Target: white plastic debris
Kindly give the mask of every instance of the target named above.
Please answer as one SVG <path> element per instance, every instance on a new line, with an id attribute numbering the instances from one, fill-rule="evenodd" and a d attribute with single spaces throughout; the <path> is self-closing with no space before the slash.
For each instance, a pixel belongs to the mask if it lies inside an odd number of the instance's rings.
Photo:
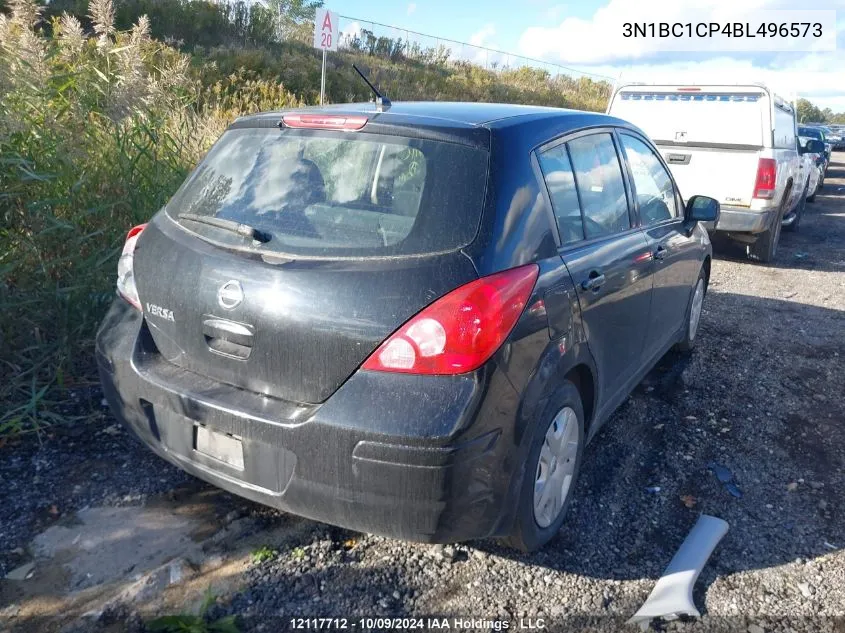
<path id="1" fill-rule="evenodd" d="M 699 617 L 700 613 L 695 606 L 693 600 L 693 587 L 704 566 L 717 545 L 729 529 L 728 523 L 721 519 L 707 515 L 701 515 L 658 581 L 644 604 L 628 622 L 639 624 L 642 631 L 646 630 L 653 618 L 672 620 L 682 615 Z"/>

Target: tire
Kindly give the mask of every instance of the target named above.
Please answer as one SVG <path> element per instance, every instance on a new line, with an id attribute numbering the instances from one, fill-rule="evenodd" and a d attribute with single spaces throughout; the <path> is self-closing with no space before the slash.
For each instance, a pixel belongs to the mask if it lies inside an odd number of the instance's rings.
<path id="1" fill-rule="evenodd" d="M 783 200 L 773 221 L 772 225 L 758 236 L 756 242 L 747 246 L 747 255 L 749 259 L 764 263 L 769 263 L 774 260 L 776 255 L 782 226 L 781 225 L 785 210 L 786 205 L 792 190 L 788 190 L 784 193 Z"/>
<path id="2" fill-rule="evenodd" d="M 579 392 L 573 383 L 565 381 L 546 406 L 534 434 L 525 465 L 523 479 L 517 504 L 513 531 L 504 541 L 509 546 L 524 552 L 532 552 L 544 546 L 559 532 L 572 498 L 581 464 L 584 445 L 584 419 L 583 408 Z M 558 467 L 563 468 L 557 476 L 562 477 L 559 484 L 566 488 L 559 497 L 559 507 L 552 508 L 547 504 L 535 513 L 535 491 L 544 469 L 547 484 L 554 490 L 557 479 L 550 479 Z M 549 433 L 554 433 L 552 427 L 557 422 L 561 433 L 571 432 L 564 437 L 567 450 L 560 453 L 561 460 L 550 469 L 548 459 L 541 466 L 541 453 L 548 458 L 550 450 L 543 451 Z M 544 488 L 539 488 L 541 502 Z M 573 448 L 571 439 L 577 443 Z"/>
<path id="3" fill-rule="evenodd" d="M 790 232 L 796 233 L 799 231 L 802 218 L 805 211 L 807 199 L 808 185 L 806 185 L 800 201 L 795 212 L 796 216 L 793 223 L 783 228 Z"/>
<path id="4" fill-rule="evenodd" d="M 677 350 L 687 353 L 691 351 L 695 346 L 700 323 L 701 312 L 704 299 L 706 295 L 707 283 L 707 277 L 704 268 L 702 268 L 691 293 L 687 310 L 685 314 L 686 323 L 684 336 L 676 345 Z"/>

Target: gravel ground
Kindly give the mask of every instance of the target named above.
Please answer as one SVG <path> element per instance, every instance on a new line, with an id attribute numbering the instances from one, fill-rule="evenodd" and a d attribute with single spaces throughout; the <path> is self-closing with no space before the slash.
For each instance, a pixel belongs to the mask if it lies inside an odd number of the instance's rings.
<path id="1" fill-rule="evenodd" d="M 799 234 L 784 233 L 776 262 L 768 267 L 750 263 L 731 245 L 718 245 L 697 349 L 689 358 L 669 354 L 619 410 L 586 451 L 574 502 L 560 536 L 537 555 L 521 555 L 488 541 L 436 548 L 369 536 L 289 517 L 225 495 L 227 505 L 254 519 L 278 553 L 242 574 L 241 591 L 219 597 L 209 615 L 239 614 L 242 631 L 285 629 L 291 617 L 451 616 L 479 620 L 507 619 L 515 629 L 520 618 L 541 618 L 548 629 L 618 630 L 637 609 L 701 512 L 721 517 L 732 526 L 696 585 L 695 599 L 704 616 L 696 622 L 671 624 L 669 629 L 765 631 L 844 631 L 845 625 L 845 403 L 845 163 L 830 169 L 824 191 L 808 208 Z M 205 487 L 147 452 L 104 415 L 104 421 L 10 442 L 0 450 L 0 572 L 21 564 L 32 537 L 46 526 L 86 506 L 138 504 L 178 488 Z M 740 496 L 731 495 L 708 468 L 714 462 L 731 471 Z M 496 623 L 475 621 L 464 627 L 490 631 Z"/>

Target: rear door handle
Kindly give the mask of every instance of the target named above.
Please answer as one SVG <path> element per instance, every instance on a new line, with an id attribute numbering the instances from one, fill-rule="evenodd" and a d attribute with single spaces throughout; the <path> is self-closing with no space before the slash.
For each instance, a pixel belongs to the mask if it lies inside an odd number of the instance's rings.
<path id="1" fill-rule="evenodd" d="M 604 274 L 596 270 L 594 270 L 589 273 L 589 278 L 581 282 L 582 289 L 589 290 L 598 291 L 605 282 L 606 279 Z"/>
<path id="2" fill-rule="evenodd" d="M 668 251 L 663 245 L 659 245 L 656 250 L 654 254 L 654 258 L 658 260 L 664 260 L 666 256 Z"/>

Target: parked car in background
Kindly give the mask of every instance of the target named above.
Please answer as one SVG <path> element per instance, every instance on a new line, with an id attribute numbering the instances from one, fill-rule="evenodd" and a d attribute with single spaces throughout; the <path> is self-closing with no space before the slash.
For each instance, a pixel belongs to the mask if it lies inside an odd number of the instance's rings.
<path id="1" fill-rule="evenodd" d="M 822 160 L 821 169 L 821 179 L 819 188 L 824 188 L 824 180 L 831 158 L 832 146 L 826 140 L 825 132 L 821 128 L 810 126 L 800 125 L 798 128 L 799 139 L 806 140 L 817 140 L 822 142 L 824 146 L 824 151 L 819 154 Z"/>
<path id="2" fill-rule="evenodd" d="M 822 129 L 824 132 L 826 137 L 826 141 L 830 143 L 832 149 L 836 151 L 845 149 L 845 136 L 840 132 L 829 126 L 823 126 Z"/>
<path id="3" fill-rule="evenodd" d="M 799 136 L 799 153 L 803 154 L 805 160 L 809 160 L 816 169 L 817 175 L 815 189 L 812 183 L 812 177 L 809 187 L 808 200 L 813 202 L 816 194 L 824 185 L 825 172 L 828 164 L 827 162 L 824 143 L 820 140 L 816 138 L 808 136 Z"/>
<path id="4" fill-rule="evenodd" d="M 644 130 L 661 151 L 682 191 L 701 192 L 718 200 L 722 206 L 719 224 L 710 228 L 746 245 L 749 258 L 768 263 L 776 256 L 782 225 L 792 223 L 805 202 L 808 179 L 798 148 L 794 106 L 761 85 L 711 85 L 693 86 L 632 84 L 619 87 L 611 97 L 608 113 L 630 121 Z"/>
<path id="5" fill-rule="evenodd" d="M 814 150 L 822 150 L 823 146 L 820 141 L 813 139 L 807 139 L 803 137 L 799 137 L 799 154 L 801 154 L 805 162 L 805 168 L 808 174 L 807 199 L 808 202 L 814 202 L 822 180 L 823 151 L 811 151 Z"/>
<path id="6" fill-rule="evenodd" d="M 99 330 L 95 352 L 106 397 L 114 413 L 162 458 L 226 490 L 293 513 L 356 530 L 437 543 L 498 535 L 523 550 L 537 549 L 558 533 L 570 500 L 586 443 L 669 348 L 690 349 L 696 342 L 713 252 L 703 223 L 718 221 L 719 203 L 696 195 L 684 202 L 667 166 L 645 134 L 628 122 L 604 115 L 548 108 L 474 103 L 396 103 L 384 110 L 367 103 L 253 115 L 234 122 L 169 202 L 149 223 L 130 230 L 118 267 L 118 296 Z"/>

